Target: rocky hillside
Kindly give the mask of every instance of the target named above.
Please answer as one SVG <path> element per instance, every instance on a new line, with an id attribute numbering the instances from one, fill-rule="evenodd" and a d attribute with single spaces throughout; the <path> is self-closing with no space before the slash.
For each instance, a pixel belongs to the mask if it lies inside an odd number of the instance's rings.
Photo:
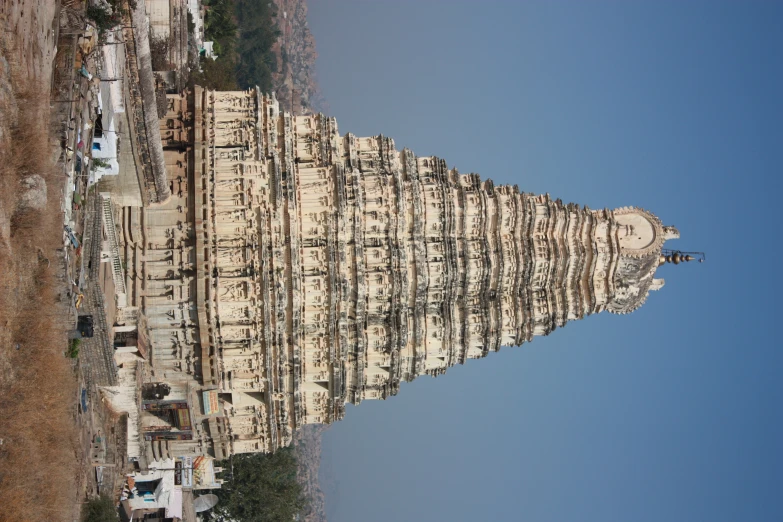
<path id="1" fill-rule="evenodd" d="M 297 431 L 294 442 L 298 465 L 297 480 L 304 488 L 304 493 L 310 500 L 310 505 L 302 514 L 301 521 L 306 522 L 326 522 L 325 496 L 319 485 L 319 471 L 321 460 L 321 436 L 328 426 L 324 425 L 306 425 Z"/>
<path id="2" fill-rule="evenodd" d="M 326 107 L 320 93 L 315 76 L 315 61 L 317 57 L 314 39 L 308 27 L 306 0 L 274 0 L 278 8 L 277 23 L 282 34 L 273 50 L 277 54 L 278 72 L 273 75 L 274 90 L 284 110 L 293 110 L 296 114 L 325 111 Z"/>
<path id="3" fill-rule="evenodd" d="M 297 114 L 326 111 L 326 107 L 319 90 L 315 76 L 315 61 L 317 57 L 315 42 L 307 24 L 307 5 L 305 0 L 274 0 L 278 8 L 277 21 L 281 36 L 273 49 L 277 56 L 278 72 L 273 75 L 274 89 L 282 107 Z M 306 425 L 297 431 L 295 441 L 298 465 L 297 479 L 304 489 L 304 493 L 310 500 L 310 504 L 300 519 L 304 522 L 326 522 L 325 496 L 319 485 L 319 470 L 321 462 L 321 434 L 329 427 L 324 425 Z"/>

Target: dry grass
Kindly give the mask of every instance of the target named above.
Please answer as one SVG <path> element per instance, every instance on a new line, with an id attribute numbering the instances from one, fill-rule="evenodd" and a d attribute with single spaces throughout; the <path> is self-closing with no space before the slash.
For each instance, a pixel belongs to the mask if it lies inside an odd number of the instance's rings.
<path id="1" fill-rule="evenodd" d="M 58 279 L 59 262 L 55 250 L 62 246 L 62 218 L 59 199 L 64 176 L 56 171 L 51 151 L 48 92 L 14 84 L 19 113 L 15 122 L 0 122 L 11 131 L 9 140 L 0 145 L 0 204 L 11 221 L 10 249 L 0 240 L 0 402 L 0 521 L 48 521 L 73 520 L 78 470 L 78 446 L 73 415 L 77 393 L 75 377 L 70 360 L 65 357 L 67 316 L 63 304 L 56 302 L 61 283 Z M 49 205 L 42 211 L 16 212 L 21 178 L 36 173 L 47 181 Z"/>

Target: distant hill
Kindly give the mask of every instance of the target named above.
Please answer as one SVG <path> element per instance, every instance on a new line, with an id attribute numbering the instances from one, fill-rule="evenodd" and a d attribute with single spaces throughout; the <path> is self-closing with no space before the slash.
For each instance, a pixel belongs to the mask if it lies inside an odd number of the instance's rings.
<path id="1" fill-rule="evenodd" d="M 297 480 L 303 487 L 305 496 L 309 499 L 309 506 L 300 514 L 302 522 L 326 522 L 326 515 L 325 496 L 319 484 L 319 471 L 321 460 L 321 435 L 329 427 L 325 425 L 305 425 L 295 433 L 294 444 L 298 467 L 297 472 Z"/>
<path id="2" fill-rule="evenodd" d="M 307 19 L 307 4 L 305 0 L 273 0 L 277 8 L 276 22 L 280 35 L 272 50 L 276 54 L 277 72 L 273 73 L 272 87 L 283 108 L 296 114 L 327 111 L 327 107 L 321 95 L 315 76 L 315 61 L 317 57 L 314 39 L 309 29 Z M 294 441 L 298 466 L 297 479 L 304 489 L 304 494 L 309 498 L 309 506 L 301 515 L 302 522 L 327 522 L 325 496 L 319 484 L 319 471 L 321 463 L 321 435 L 329 427 L 325 425 L 305 425 L 297 431 Z"/>
<path id="3" fill-rule="evenodd" d="M 291 100 L 293 91 L 293 112 L 300 114 L 304 112 L 322 112 L 328 110 L 316 82 L 315 63 L 317 55 L 314 39 L 309 29 L 307 19 L 307 4 L 305 0 L 273 0 L 277 7 L 276 23 L 281 34 L 273 49 L 277 55 L 279 67 L 273 77 L 273 88 L 282 107 L 287 110 L 292 110 Z"/>
<path id="4" fill-rule="evenodd" d="M 190 83 L 218 90 L 244 89 L 257 86 L 266 92 L 274 92 L 283 109 L 298 114 L 322 111 L 326 109 L 315 78 L 315 61 L 317 56 L 314 39 L 307 24 L 307 3 L 303 0 L 203 0 L 206 7 L 205 26 L 206 39 L 214 42 L 214 49 L 219 58 L 215 60 L 201 57 L 199 67 L 191 70 Z"/>

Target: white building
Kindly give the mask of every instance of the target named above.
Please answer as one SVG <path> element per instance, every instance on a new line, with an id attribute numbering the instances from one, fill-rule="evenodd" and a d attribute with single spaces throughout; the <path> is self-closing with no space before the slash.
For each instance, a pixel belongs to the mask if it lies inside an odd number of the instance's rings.
<path id="1" fill-rule="evenodd" d="M 176 463 L 174 459 L 165 459 L 151 462 L 149 470 L 135 473 L 129 476 L 127 484 L 129 492 L 127 499 L 122 500 L 127 503 L 128 510 L 134 513 L 138 511 L 152 511 L 165 509 L 165 517 L 182 518 L 182 487 L 176 484 Z"/>
<path id="2" fill-rule="evenodd" d="M 98 167 L 90 171 L 90 184 L 97 182 L 103 175 L 115 175 L 119 174 L 118 149 L 119 136 L 118 131 L 119 115 L 125 111 L 122 89 L 124 70 L 124 45 L 104 45 L 102 51 L 103 64 L 100 75 L 102 79 L 100 85 L 98 101 L 98 119 L 96 123 L 93 138 L 92 148 L 89 154 L 94 158 L 102 160 L 109 165 Z M 108 38 L 112 39 L 115 35 L 111 34 Z"/>
<path id="3" fill-rule="evenodd" d="M 204 18 L 200 0 L 187 0 L 187 10 L 191 15 L 194 26 L 193 37 L 196 44 L 199 49 L 201 48 L 204 41 L 205 34 L 204 23 Z"/>

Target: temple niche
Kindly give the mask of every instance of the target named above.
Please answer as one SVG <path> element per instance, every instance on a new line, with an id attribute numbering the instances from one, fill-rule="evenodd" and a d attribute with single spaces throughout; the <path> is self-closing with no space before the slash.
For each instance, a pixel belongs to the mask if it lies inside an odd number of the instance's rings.
<path id="1" fill-rule="evenodd" d="M 145 325 L 155 372 L 188 384 L 182 396 L 190 402 L 191 439 L 166 441 L 166 453 L 201 452 L 222 458 L 234 453 L 275 450 L 290 443 L 295 429 L 305 423 L 330 423 L 343 417 L 346 404 L 398 394 L 400 383 L 424 375 L 439 376 L 454 365 L 547 334 L 571 321 L 599 312 L 629 313 L 664 283 L 654 277 L 666 241 L 680 235 L 649 212 L 632 207 L 595 210 L 542 195 L 523 194 L 516 186 L 498 186 L 473 174 L 461 174 L 438 157 L 418 157 L 409 150 L 397 150 L 390 137 L 339 135 L 335 120 L 321 115 L 294 116 L 280 111 L 275 98 L 256 91 L 218 92 L 198 88 L 170 99 L 169 112 L 161 121 L 172 192 L 170 200 L 145 211 L 142 267 Z"/>

